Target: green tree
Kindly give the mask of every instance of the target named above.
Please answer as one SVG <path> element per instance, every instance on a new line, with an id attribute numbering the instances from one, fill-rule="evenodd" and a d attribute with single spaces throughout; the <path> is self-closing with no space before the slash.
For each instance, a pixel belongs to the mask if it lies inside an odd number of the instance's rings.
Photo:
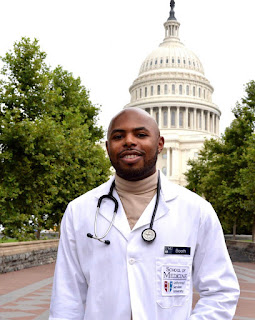
<path id="1" fill-rule="evenodd" d="M 252 241 L 255 242 L 255 135 L 253 134 L 248 142 L 248 146 L 245 153 L 244 157 L 247 164 L 248 165 L 244 168 L 240 170 L 240 174 L 241 192 L 245 197 L 245 199 L 243 203 L 242 204 L 245 211 L 249 213 L 250 217 L 249 216 L 249 220 L 252 220 Z"/>
<path id="2" fill-rule="evenodd" d="M 52 71 L 45 63 L 46 54 L 41 52 L 37 40 L 32 41 L 28 38 L 23 38 L 20 42 L 14 44 L 13 51 L 7 53 L 2 60 L 4 64 L 2 71 L 3 78 L 0 83 L 0 102 L 1 106 L 0 123 L 0 222 L 4 227 L 4 235 L 24 239 L 33 238 L 36 229 L 38 238 L 42 229 L 58 226 L 66 206 L 69 201 L 107 180 L 109 173 L 110 164 L 99 143 L 103 136 L 103 129 L 96 125 L 99 109 L 91 103 L 87 90 L 82 86 L 79 78 L 75 79 L 72 74 L 59 67 Z"/>
<path id="3" fill-rule="evenodd" d="M 253 218 L 248 205 L 244 207 L 244 203 L 247 203 L 247 194 L 244 187 L 241 183 L 240 173 L 245 172 L 248 164 L 246 154 L 248 146 L 248 142 L 254 131 L 255 119 L 254 99 L 255 97 L 255 83 L 252 81 L 246 85 L 246 97 L 242 99 L 241 103 L 237 103 L 233 111 L 236 118 L 232 122 L 220 139 L 216 140 L 213 139 L 205 142 L 204 146 L 199 155 L 198 159 L 189 162 L 190 168 L 186 174 L 188 183 L 187 187 L 199 193 L 212 203 L 219 216 L 225 232 L 229 232 L 232 224 L 233 232 L 235 235 L 236 226 L 250 229 Z"/>

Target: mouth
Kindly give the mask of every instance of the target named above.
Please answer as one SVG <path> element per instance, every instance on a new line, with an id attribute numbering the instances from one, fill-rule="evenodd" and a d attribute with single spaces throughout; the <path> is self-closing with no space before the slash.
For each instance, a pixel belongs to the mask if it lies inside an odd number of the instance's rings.
<path id="1" fill-rule="evenodd" d="M 134 164 L 141 160 L 142 159 L 143 153 L 139 151 L 135 150 L 125 150 L 127 151 L 123 151 L 120 153 L 120 157 L 121 161 L 122 161 L 127 164 Z"/>

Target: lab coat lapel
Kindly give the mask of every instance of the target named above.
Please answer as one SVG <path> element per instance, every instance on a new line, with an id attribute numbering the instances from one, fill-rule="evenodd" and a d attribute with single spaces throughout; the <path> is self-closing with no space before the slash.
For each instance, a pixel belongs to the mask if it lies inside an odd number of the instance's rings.
<path id="1" fill-rule="evenodd" d="M 117 199 L 118 203 L 118 209 L 113 226 L 113 228 L 116 228 L 125 238 L 127 241 L 131 230 L 125 213 L 118 195 L 115 189 L 115 187 L 113 191 L 113 196 Z M 113 216 L 114 209 L 114 205 L 113 201 L 112 201 L 108 199 L 102 201 L 101 207 L 99 211 L 99 214 L 103 216 L 109 223 L 110 224 L 112 220 Z M 111 178 L 105 185 L 104 187 L 99 189 L 99 191 L 96 196 L 97 200 L 104 194 L 108 194 L 113 180 L 115 178 Z"/>
<path id="2" fill-rule="evenodd" d="M 161 189 L 159 201 L 157 210 L 154 221 L 156 221 L 162 217 L 170 212 L 170 202 L 178 196 L 176 185 L 170 182 L 161 174 Z M 150 224 L 152 216 L 156 201 L 156 195 L 155 195 L 141 216 L 137 222 L 133 229 L 134 230 L 139 228 Z"/>

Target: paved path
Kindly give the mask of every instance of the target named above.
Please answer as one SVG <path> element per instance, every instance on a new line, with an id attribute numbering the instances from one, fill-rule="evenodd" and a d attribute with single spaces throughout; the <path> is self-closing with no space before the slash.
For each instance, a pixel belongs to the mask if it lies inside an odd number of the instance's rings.
<path id="1" fill-rule="evenodd" d="M 4 274 L 0 274 L 0 320 L 47 320 L 49 313 L 49 307 L 52 284 L 54 269 L 54 264 L 42 266 Z M 234 319 L 237 320 L 255 320 L 255 264 L 247 263 L 234 263 L 234 265 L 239 281 L 241 289 L 241 294 Z M 194 303 L 198 298 L 198 294 L 194 292 Z"/>

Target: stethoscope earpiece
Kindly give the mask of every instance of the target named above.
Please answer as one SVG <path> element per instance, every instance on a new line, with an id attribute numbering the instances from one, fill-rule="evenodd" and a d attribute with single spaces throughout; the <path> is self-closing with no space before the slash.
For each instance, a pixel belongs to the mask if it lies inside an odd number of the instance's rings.
<path id="1" fill-rule="evenodd" d="M 100 241 L 101 242 L 102 242 L 108 245 L 110 244 L 110 241 L 108 240 L 103 240 L 100 238 L 94 236 L 90 233 L 87 233 L 87 237 L 95 239 Z"/>

